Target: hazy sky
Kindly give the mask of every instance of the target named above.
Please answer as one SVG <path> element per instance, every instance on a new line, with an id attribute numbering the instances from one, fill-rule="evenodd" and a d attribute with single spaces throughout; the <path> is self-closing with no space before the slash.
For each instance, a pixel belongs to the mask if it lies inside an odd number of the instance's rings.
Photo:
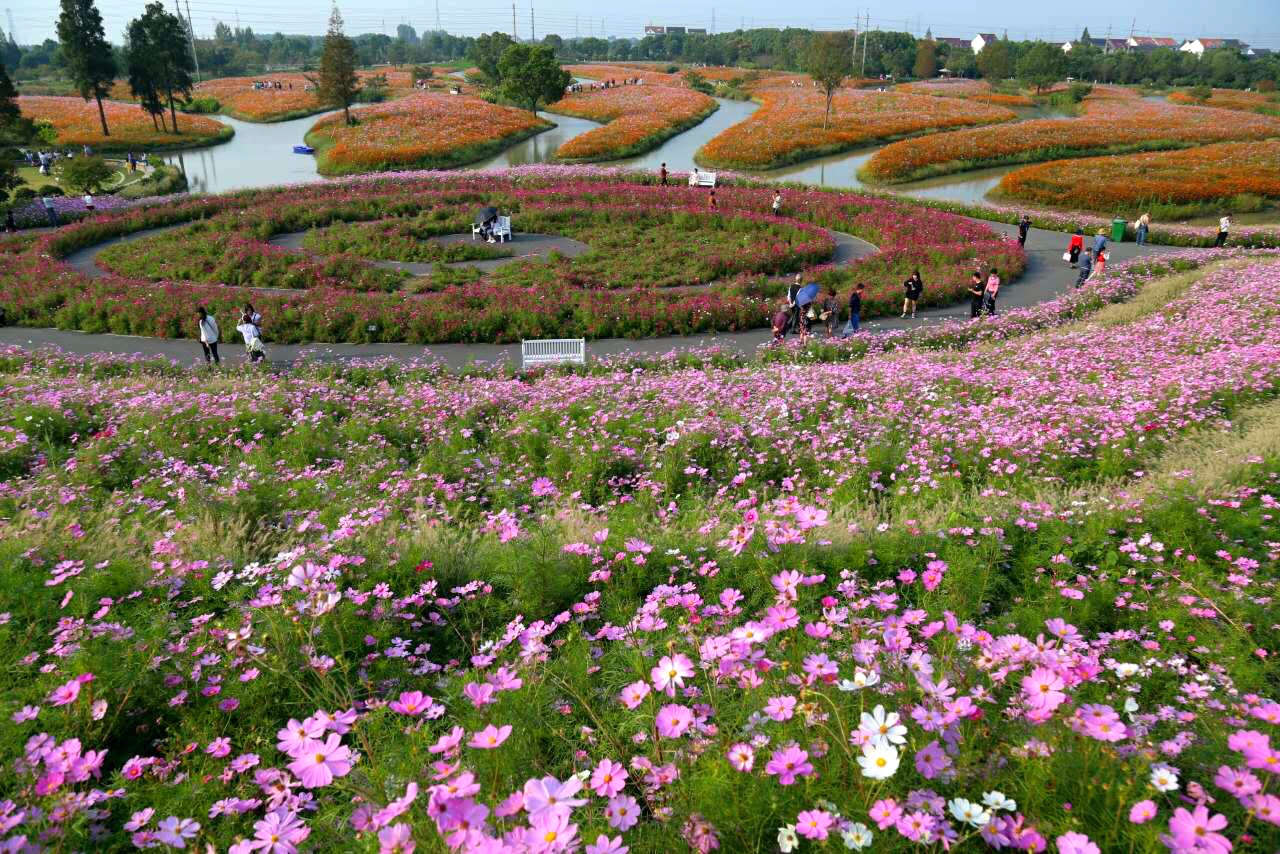
<path id="1" fill-rule="evenodd" d="M 1005 0 L 973 0 L 959 4 L 942 0 L 852 0 L 851 4 L 793 0 L 784 4 L 755 0 L 721 4 L 712 0 L 648 0 L 642 3 L 602 3 L 591 0 L 532 0 L 535 34 L 585 35 L 640 36 L 647 23 L 708 27 L 720 32 L 744 26 L 797 26 L 830 29 L 853 27 L 855 15 L 870 14 L 870 26 L 923 33 L 929 27 L 935 36 L 972 36 L 976 31 L 1005 32 L 1015 39 L 1039 37 L 1061 41 L 1075 36 L 1087 25 L 1093 36 L 1143 34 L 1190 38 L 1201 36 L 1237 37 L 1256 45 L 1280 47 L 1280 0 L 1077 0 L 1068 5 Z M 216 20 L 250 26 L 258 33 L 322 33 L 330 5 L 324 0 L 272 0 L 255 3 L 232 0 L 164 0 L 171 9 L 180 1 L 185 14 L 188 2 L 198 35 L 209 35 Z M 393 34 L 398 23 L 410 23 L 420 30 L 436 27 L 437 0 L 339 0 L 349 34 L 378 30 Z M 438 0 L 440 25 L 451 32 L 472 35 L 497 29 L 511 31 L 511 5 L 473 0 Z M 58 0 L 7 0 L 19 41 L 25 44 L 53 37 Z M 110 38 L 117 42 L 128 20 L 142 12 L 143 0 L 98 0 Z M 531 0 L 516 0 L 517 32 L 523 39 L 529 36 Z"/>

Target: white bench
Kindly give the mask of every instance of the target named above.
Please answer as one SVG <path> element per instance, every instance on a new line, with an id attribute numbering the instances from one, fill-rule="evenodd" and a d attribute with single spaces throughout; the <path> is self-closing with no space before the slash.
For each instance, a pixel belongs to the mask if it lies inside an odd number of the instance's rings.
<path id="1" fill-rule="evenodd" d="M 509 216 L 498 216 L 497 221 L 492 232 L 493 236 L 500 241 L 510 241 L 512 238 L 511 220 Z"/>
<path id="2" fill-rule="evenodd" d="M 522 370 L 534 366 L 568 363 L 577 364 L 585 364 L 585 339 L 546 339 L 522 341 Z"/>
<path id="3" fill-rule="evenodd" d="M 716 185 L 717 173 L 694 170 L 689 177 L 689 186 L 694 187 L 707 187 L 714 188 Z"/>

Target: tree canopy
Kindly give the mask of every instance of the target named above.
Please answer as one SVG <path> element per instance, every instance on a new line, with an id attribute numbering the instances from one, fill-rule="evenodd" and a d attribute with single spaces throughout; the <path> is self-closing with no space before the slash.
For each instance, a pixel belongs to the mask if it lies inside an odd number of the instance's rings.
<path id="1" fill-rule="evenodd" d="M 61 0 L 61 10 L 57 25 L 57 33 L 66 70 L 80 96 L 87 101 L 91 98 L 97 101 L 100 120 L 104 136 L 110 136 L 102 102 L 109 92 L 117 72 L 114 53 L 106 39 L 101 16 L 93 0 Z"/>
<path id="2" fill-rule="evenodd" d="M 355 101 L 360 89 L 359 80 L 356 70 L 357 60 L 355 49 L 350 39 L 344 33 L 344 22 L 336 3 L 332 9 L 320 64 L 318 84 L 318 93 L 323 101 L 343 109 L 345 122 L 352 125 L 350 107 Z"/>
<path id="3" fill-rule="evenodd" d="M 477 37 L 467 53 L 467 57 L 484 75 L 490 85 L 497 86 L 502 82 L 500 64 L 508 48 L 515 44 L 514 39 L 501 31 Z"/>
<path id="4" fill-rule="evenodd" d="M 805 58 L 804 70 L 815 80 L 823 91 L 825 96 L 824 129 L 829 123 L 834 94 L 841 84 L 853 71 L 852 42 L 847 34 L 835 32 L 824 32 L 816 35 L 811 42 Z"/>
<path id="5" fill-rule="evenodd" d="M 937 54 L 936 43 L 931 40 L 921 40 L 917 45 L 917 51 L 913 71 L 915 77 L 922 79 L 933 78 L 937 71 Z"/>
<path id="6" fill-rule="evenodd" d="M 552 49 L 546 45 L 533 46 L 522 44 L 512 44 L 502 55 L 498 69 L 501 81 L 500 90 L 503 96 L 515 103 L 526 106 L 531 111 L 536 112 L 540 103 L 548 103 L 561 99 L 572 78 L 570 74 L 562 68 Z"/>
<path id="7" fill-rule="evenodd" d="M 1001 81 L 1010 77 L 1013 70 L 1009 42 L 1002 40 L 996 40 L 985 45 L 977 55 L 976 60 L 977 67 L 982 76 L 988 80 Z"/>
<path id="8" fill-rule="evenodd" d="M 163 95 L 170 113 L 170 131 L 179 133 L 176 115 L 176 99 L 190 96 L 193 86 L 193 62 L 184 25 L 178 17 L 167 11 L 160 2 L 151 2 L 145 6 L 143 15 L 131 22 L 128 28 L 129 51 L 126 64 L 131 88 L 149 112 L 156 107 Z"/>
<path id="9" fill-rule="evenodd" d="M 1067 76 L 1068 62 L 1066 56 L 1060 48 L 1041 41 L 1035 43 L 1023 53 L 1017 64 L 1017 75 L 1027 88 L 1035 87 L 1037 94 Z"/>

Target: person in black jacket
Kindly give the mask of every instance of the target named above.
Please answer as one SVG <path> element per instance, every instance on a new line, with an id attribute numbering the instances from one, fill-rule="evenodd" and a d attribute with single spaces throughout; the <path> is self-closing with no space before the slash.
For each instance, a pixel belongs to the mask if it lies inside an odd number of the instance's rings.
<path id="1" fill-rule="evenodd" d="M 801 274 L 797 273 L 792 284 L 788 288 L 786 299 L 790 310 L 790 318 L 787 329 L 787 333 L 794 333 L 798 332 L 800 324 L 802 310 L 797 301 L 799 292 L 802 288 L 801 279 Z"/>
<path id="2" fill-rule="evenodd" d="M 985 287 L 981 271 L 976 271 L 971 274 L 971 282 L 968 288 L 968 292 L 971 298 L 971 319 L 976 319 L 981 315 L 984 301 Z"/>
<path id="3" fill-rule="evenodd" d="M 845 338 L 859 331 L 862 300 L 864 285 L 858 282 L 849 298 L 849 304 L 850 316 L 842 332 L 841 337 Z"/>
<path id="4" fill-rule="evenodd" d="M 1026 242 L 1031 223 L 1029 216 L 1024 214 L 1021 218 L 1018 224 L 1018 242 L 1021 247 L 1025 247 Z"/>
<path id="5" fill-rule="evenodd" d="M 923 283 L 919 271 L 917 270 L 903 283 L 904 289 L 904 300 L 902 317 L 908 317 L 908 312 L 913 319 L 916 315 L 917 303 L 923 291 Z"/>

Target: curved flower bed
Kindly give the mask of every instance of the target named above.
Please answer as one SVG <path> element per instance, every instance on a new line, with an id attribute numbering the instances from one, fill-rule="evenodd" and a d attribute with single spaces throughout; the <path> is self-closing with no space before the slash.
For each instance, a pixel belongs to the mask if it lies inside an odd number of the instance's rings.
<path id="1" fill-rule="evenodd" d="M 668 73 L 651 66 L 638 66 L 584 63 L 564 66 L 573 76 L 596 81 L 604 81 L 613 80 L 619 82 L 631 78 L 642 79 L 645 85 L 659 85 L 679 87 L 685 85 L 681 75 Z"/>
<path id="2" fill-rule="evenodd" d="M 1009 163 L 1024 163 L 1063 158 L 1178 148 L 1215 142 L 1260 140 L 1280 135 L 1280 118 L 1200 107 L 1172 106 L 1101 92 L 1088 98 L 1083 115 L 1079 118 L 1030 120 L 1000 128 L 957 131 L 895 142 L 876 152 L 858 174 L 865 181 L 892 183 Z"/>
<path id="3" fill-rule="evenodd" d="M 1269 198 L 1280 197 L 1280 141 L 1212 144 L 1182 151 L 1057 161 L 1021 168 L 1005 175 L 996 189 L 1000 195 L 1048 205 L 1130 213 L 1147 204 L 1229 203 L 1232 198 L 1243 194 Z"/>
<path id="4" fill-rule="evenodd" d="M 1035 105 L 1035 101 L 1027 96 L 1019 94 L 1008 94 L 993 92 L 989 82 L 959 78 L 910 82 L 895 86 L 895 91 L 941 97 L 959 98 L 1008 107 L 1030 107 Z"/>
<path id="5" fill-rule="evenodd" d="M 1213 89 L 1210 97 L 1205 101 L 1201 101 L 1191 93 L 1186 91 L 1176 91 L 1169 94 L 1166 99 L 1174 103 L 1190 105 L 1200 105 L 1217 108 L 1275 115 L 1280 115 L 1280 100 L 1275 93 L 1252 92 L 1233 89 Z"/>
<path id="6" fill-rule="evenodd" d="M 0 280 L 13 284 L 0 293 L 0 306 L 9 322 L 166 337 L 189 336 L 192 306 L 206 304 L 225 315 L 248 298 L 269 318 L 267 334 L 273 341 L 506 341 L 562 335 L 642 337 L 765 326 L 786 285 L 766 275 L 811 264 L 832 254 L 830 238 L 819 229 L 842 230 L 876 244 L 882 251 L 849 265 L 812 267 L 809 276 L 844 290 L 857 281 L 866 282 L 865 316 L 893 310 L 900 297 L 900 281 L 918 267 L 927 281 L 926 302 L 937 305 L 958 299 L 974 265 L 996 265 L 1015 278 L 1026 262 L 1016 245 L 965 219 L 893 202 L 843 193 L 788 191 L 789 218 L 777 221 L 768 214 L 773 189 L 766 186 L 722 186 L 719 214 L 707 213 L 702 193 L 685 188 L 614 183 L 615 170 L 536 169 L 500 174 L 420 173 L 215 197 L 198 197 L 96 218 L 32 240 L 11 241 L 0 259 Z M 541 230 L 572 234 L 575 218 L 591 224 L 593 216 L 643 222 L 645 229 L 591 235 L 584 225 L 583 239 L 605 241 L 607 251 L 568 259 L 520 262 L 483 275 L 465 270 L 436 273 L 429 294 L 391 293 L 375 278 L 364 293 L 317 275 L 314 286 L 289 294 L 206 283 L 111 276 L 88 279 L 53 259 L 117 236 L 159 226 L 206 220 L 213 241 L 194 245 L 189 258 L 182 257 L 183 240 L 156 254 L 141 241 L 145 276 L 163 276 L 159 262 L 203 270 L 202 278 L 218 278 L 225 247 L 235 246 L 238 273 L 258 286 L 277 286 L 269 273 L 294 257 L 263 242 L 272 234 L 415 213 L 448 196 L 466 212 L 491 199 L 511 198 Z M 667 290 L 656 285 L 705 282 L 720 278 L 715 287 Z M 688 246 L 677 235 L 687 221 L 695 227 Z M 360 270 L 360 260 L 341 255 L 329 263 L 352 261 Z"/>
<path id="7" fill-rule="evenodd" d="M 0 537 L 8 583 L 0 587 L 5 767 L 12 769 L 4 844 L 56 838 L 70 851 L 179 846 L 194 850 L 384 850 L 605 851 L 915 850 L 1152 851 L 1272 851 L 1280 841 L 1280 800 L 1272 790 L 1280 714 L 1275 680 L 1279 459 L 1234 445 L 1227 472 L 1201 486 L 1204 465 L 1176 444 L 1195 435 L 1224 439 L 1280 393 L 1280 270 L 1272 259 L 1214 272 L 1162 310 L 1116 327 L 1087 325 L 933 353 L 900 353 L 832 366 L 757 365 L 508 380 L 381 366 L 193 374 L 170 366 L 0 351 Z"/>
<path id="8" fill-rule="evenodd" d="M 257 76 L 217 78 L 200 82 L 194 88 L 194 95 L 217 98 L 221 112 L 245 122 L 278 122 L 303 117 L 331 109 L 331 105 L 323 103 L 315 91 L 308 91 L 312 84 L 308 74 L 288 72 L 274 72 Z M 356 72 L 363 82 L 379 75 L 387 80 L 389 98 L 401 97 L 414 90 L 410 72 L 393 69 L 379 69 L 374 71 L 366 70 Z M 254 88 L 254 82 L 280 83 L 281 88 L 268 87 Z"/>
<path id="9" fill-rule="evenodd" d="M 817 89 L 777 85 L 756 90 L 762 106 L 746 120 L 713 137 L 696 153 L 698 162 L 709 166 L 753 170 L 763 170 L 895 138 L 937 130 L 1010 121 L 1017 116 L 1006 109 L 961 100 L 897 93 L 883 93 L 841 88 L 835 96 L 829 125 L 824 128 L 825 96 Z"/>
<path id="10" fill-rule="evenodd" d="M 315 149 L 320 174 L 335 175 L 413 168 L 446 168 L 473 162 L 553 126 L 530 112 L 494 104 L 468 95 L 451 95 L 434 92 L 417 92 L 399 100 L 353 110 L 356 125 L 347 126 L 341 113 L 321 118 L 304 137 Z"/>
<path id="11" fill-rule="evenodd" d="M 226 141 L 235 133 L 231 127 L 204 116 L 179 114 L 177 135 L 155 127 L 152 118 L 139 105 L 114 101 L 102 102 L 111 136 L 103 136 L 96 100 L 86 101 L 77 97 L 45 96 L 20 96 L 17 102 L 24 117 L 50 122 L 55 132 L 58 145 L 75 146 L 89 145 L 100 151 L 151 150 L 196 147 Z"/>
<path id="12" fill-rule="evenodd" d="M 559 146 L 554 156 L 559 160 L 584 162 L 622 158 L 642 153 L 656 147 L 669 138 L 701 122 L 719 107 L 714 99 L 694 90 L 646 84 L 628 85 L 573 93 L 548 107 L 548 111 L 594 120 L 605 125 L 580 134 Z"/>

